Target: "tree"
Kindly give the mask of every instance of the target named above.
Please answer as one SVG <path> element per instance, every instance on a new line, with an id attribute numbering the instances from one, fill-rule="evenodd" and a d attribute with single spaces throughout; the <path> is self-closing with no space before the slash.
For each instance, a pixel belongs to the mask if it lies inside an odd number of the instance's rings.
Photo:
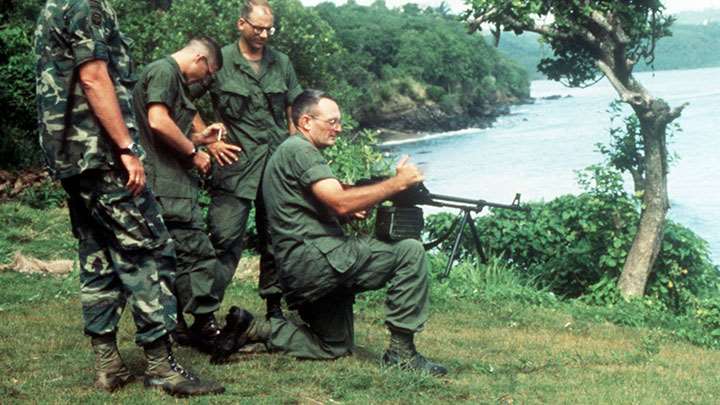
<path id="1" fill-rule="evenodd" d="M 526 31 L 540 34 L 553 50 L 554 56 L 541 60 L 537 68 L 551 79 L 560 80 L 571 86 L 586 86 L 606 77 L 617 92 L 621 100 L 632 108 L 639 123 L 645 164 L 645 174 L 642 210 L 637 232 L 624 264 L 617 286 L 625 298 L 643 295 L 648 278 L 661 246 L 666 213 L 669 207 L 667 189 L 668 155 L 666 145 L 667 126 L 680 116 L 684 105 L 673 109 L 663 100 L 652 96 L 633 75 L 633 67 L 640 61 L 652 63 L 656 42 L 661 38 L 669 35 L 673 18 L 663 15 L 664 7 L 660 0 L 531 0 L 527 1 L 501 0 L 469 0 L 470 10 L 466 13 L 471 31 L 476 31 L 484 24 L 492 25 L 497 36 L 502 31 L 513 31 L 518 35 Z"/>

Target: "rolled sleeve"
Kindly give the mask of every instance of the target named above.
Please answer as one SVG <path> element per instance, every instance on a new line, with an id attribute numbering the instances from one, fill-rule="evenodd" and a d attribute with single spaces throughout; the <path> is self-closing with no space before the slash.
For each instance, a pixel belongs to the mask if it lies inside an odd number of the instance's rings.
<path id="1" fill-rule="evenodd" d="M 292 64 L 288 64 L 288 70 L 286 80 L 286 84 L 288 89 L 287 94 L 287 99 L 288 105 L 291 105 L 295 99 L 303 90 L 301 86 L 298 81 L 295 71 Z"/>
<path id="2" fill-rule="evenodd" d="M 301 175 L 299 179 L 302 186 L 306 188 L 310 186 L 317 181 L 329 178 L 335 178 L 330 168 L 325 164 L 315 164 L 309 168 Z"/>
<path id="3" fill-rule="evenodd" d="M 108 47 L 104 32 L 105 20 L 108 16 L 100 8 L 91 6 L 88 1 L 79 1 L 69 10 L 67 17 L 69 42 L 73 52 L 74 65 L 77 67 L 86 62 L 97 59 L 108 61 L 109 57 Z"/>
<path id="4" fill-rule="evenodd" d="M 173 109 L 177 95 L 176 88 L 178 87 L 173 85 L 174 76 L 175 76 L 174 72 L 162 68 L 160 69 L 156 69 L 149 74 L 146 90 L 147 97 L 146 98 L 146 107 L 152 104 L 158 103 L 166 105 L 169 109 Z"/>

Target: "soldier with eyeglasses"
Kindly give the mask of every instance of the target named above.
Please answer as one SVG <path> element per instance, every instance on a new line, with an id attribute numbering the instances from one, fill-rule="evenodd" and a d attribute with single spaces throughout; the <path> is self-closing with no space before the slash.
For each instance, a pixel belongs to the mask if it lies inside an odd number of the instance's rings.
<path id="1" fill-rule="evenodd" d="M 283 316 L 281 308 L 281 290 L 278 283 L 261 187 L 261 179 L 267 161 L 274 150 L 295 130 L 290 119 L 290 106 L 295 98 L 302 90 L 288 56 L 266 45 L 275 31 L 273 13 L 266 0 L 246 0 L 236 25 L 240 35 L 239 40 L 224 47 L 222 53 L 225 62 L 209 88 L 214 109 L 227 128 L 227 137 L 209 147 L 209 151 L 218 164 L 213 166 L 210 188 L 211 202 L 208 214 L 208 222 L 211 240 L 227 272 L 215 285 L 221 297 L 231 281 L 241 256 L 247 221 L 253 204 L 255 208 L 255 223 L 259 239 L 260 261 L 259 294 L 267 302 L 266 318 Z"/>

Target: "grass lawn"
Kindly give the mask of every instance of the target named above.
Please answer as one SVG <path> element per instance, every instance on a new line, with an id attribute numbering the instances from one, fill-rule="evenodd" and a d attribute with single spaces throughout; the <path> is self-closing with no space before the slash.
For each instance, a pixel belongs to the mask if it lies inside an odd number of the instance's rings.
<path id="1" fill-rule="evenodd" d="M 582 403 L 639 404 L 720 403 L 720 378 L 717 373 L 720 352 L 683 343 L 667 330 L 623 327 L 594 319 L 591 308 L 575 309 L 581 304 L 531 305 L 524 301 L 487 295 L 480 289 L 477 297 L 456 300 L 438 295 L 446 288 L 437 282 L 433 287 L 435 303 L 428 328 L 416 338 L 419 350 L 451 369 L 447 377 L 439 378 L 378 367 L 387 339 L 379 293 L 360 299 L 356 307 L 356 341 L 358 348 L 354 356 L 333 361 L 299 361 L 281 354 L 246 354 L 234 356 L 234 362 L 220 366 L 209 365 L 207 357 L 185 348 L 177 349 L 179 359 L 199 374 L 222 381 L 228 390 L 224 395 L 177 401 L 207 403 L 330 403 Z M 141 383 L 135 383 L 111 395 L 93 388 L 93 359 L 88 340 L 82 333 L 77 274 L 59 278 L 1 272 L 0 281 L 0 403 L 160 403 L 175 400 L 160 392 L 144 389 Z M 0 209 L 0 262 L 7 263 L 16 250 L 43 258 L 72 258 L 75 252 L 63 210 L 36 211 L 12 204 L 1 204 Z M 133 373 L 142 374 L 144 363 L 140 349 L 133 344 L 134 327 L 127 312 L 120 328 L 120 350 Z M 259 313 L 262 304 L 251 282 L 235 282 L 227 296 L 223 312 L 236 303 Z"/>

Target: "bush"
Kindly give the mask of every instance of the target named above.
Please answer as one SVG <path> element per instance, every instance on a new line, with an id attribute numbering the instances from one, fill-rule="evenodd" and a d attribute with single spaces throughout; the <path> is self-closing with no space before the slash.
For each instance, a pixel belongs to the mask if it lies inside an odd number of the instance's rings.
<path id="1" fill-rule="evenodd" d="M 535 282 L 526 278 L 511 264 L 501 256 L 494 256 L 488 259 L 486 263 L 479 263 L 475 260 L 465 260 L 455 264 L 447 279 L 439 279 L 447 263 L 448 256 L 443 253 L 429 255 L 431 272 L 436 280 L 432 284 L 431 296 L 433 303 L 450 303 L 457 301 L 485 302 L 490 301 L 494 302 L 512 301 L 524 304 L 550 306 L 558 302 L 557 297 L 552 293 L 542 288 L 538 288 Z"/>
<path id="2" fill-rule="evenodd" d="M 67 195 L 59 182 L 46 178 L 40 182 L 32 185 L 21 192 L 17 197 L 17 201 L 22 204 L 37 209 L 44 209 L 60 207 L 66 205 Z"/>
<path id="3" fill-rule="evenodd" d="M 639 215 L 638 203 L 623 191 L 621 178 L 618 172 L 600 167 L 593 167 L 590 174 L 580 178 L 588 190 L 579 196 L 565 195 L 547 203 L 530 204 L 531 212 L 527 213 L 505 210 L 496 210 L 476 220 L 482 246 L 486 253 L 501 254 L 526 275 L 535 279 L 540 285 L 564 297 L 582 297 L 589 302 L 601 304 L 616 302 L 619 296 L 615 286 L 636 231 Z M 646 294 L 656 299 L 675 312 L 686 310 L 694 301 L 695 297 L 701 297 L 712 291 L 718 291 L 718 268 L 711 263 L 707 244 L 690 230 L 669 220 L 666 224 L 662 247 L 646 289 Z M 433 239 L 449 230 L 454 218 L 448 214 L 438 214 L 428 218 L 428 236 Z M 465 258 L 475 255 L 472 238 L 467 229 L 460 255 Z M 451 242 L 446 242 L 439 248 L 449 252 Z"/>
<path id="4" fill-rule="evenodd" d="M 0 117 L 0 131 L 3 135 L 0 139 L 0 156 L 4 156 L 0 163 L 0 168 L 8 169 L 23 168 L 38 165 L 41 161 L 41 154 L 36 132 L 35 81 L 34 59 L 31 53 L 32 45 L 32 25 L 27 22 L 23 24 L 0 26 L 0 62 L 0 102 L 3 106 L 3 113 Z"/>

